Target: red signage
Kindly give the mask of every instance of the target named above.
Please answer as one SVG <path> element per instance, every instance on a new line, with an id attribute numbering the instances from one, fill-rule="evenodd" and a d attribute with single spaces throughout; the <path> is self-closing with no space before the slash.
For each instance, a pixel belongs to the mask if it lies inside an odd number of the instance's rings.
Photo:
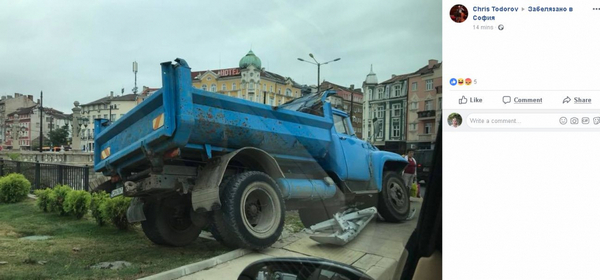
<path id="1" fill-rule="evenodd" d="M 218 71 L 218 74 L 220 77 L 231 76 L 239 75 L 240 73 L 240 69 L 238 68 L 231 68 L 227 69 L 223 69 Z"/>

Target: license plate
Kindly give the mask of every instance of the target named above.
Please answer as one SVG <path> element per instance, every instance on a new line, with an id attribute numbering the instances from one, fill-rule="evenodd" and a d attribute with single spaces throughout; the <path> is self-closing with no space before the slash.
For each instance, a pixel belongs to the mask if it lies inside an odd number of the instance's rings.
<path id="1" fill-rule="evenodd" d="M 112 198 L 123 194 L 123 187 L 119 187 L 121 188 L 114 189 L 111 193 L 110 197 Z"/>

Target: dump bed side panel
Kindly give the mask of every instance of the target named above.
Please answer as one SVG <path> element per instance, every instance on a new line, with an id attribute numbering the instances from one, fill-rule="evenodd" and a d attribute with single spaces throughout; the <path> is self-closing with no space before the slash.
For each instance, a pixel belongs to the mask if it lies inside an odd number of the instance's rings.
<path id="1" fill-rule="evenodd" d="M 262 149 L 272 154 L 296 156 L 311 158 L 318 158 L 324 156 L 331 141 L 331 135 L 329 131 L 332 126 L 332 121 L 327 118 L 289 110 L 271 107 L 267 105 L 219 94 L 193 89 L 194 113 L 196 120 L 194 130 L 189 142 L 193 144 L 210 144 L 217 147 L 235 148 L 254 147 Z"/>
<path id="2" fill-rule="evenodd" d="M 161 154 L 170 149 L 184 146 L 189 138 L 194 119 L 189 115 L 191 111 L 191 93 L 188 88 L 191 83 L 190 75 L 182 75 L 176 72 L 189 72 L 188 64 L 173 65 L 169 62 L 161 65 L 162 72 L 163 88 L 138 105 L 119 120 L 108 126 L 102 125 L 107 120 L 98 120 L 95 124 L 95 170 L 104 172 L 105 174 L 114 175 L 122 170 L 135 170 L 136 166 L 148 165 L 152 158 L 159 158 Z"/>

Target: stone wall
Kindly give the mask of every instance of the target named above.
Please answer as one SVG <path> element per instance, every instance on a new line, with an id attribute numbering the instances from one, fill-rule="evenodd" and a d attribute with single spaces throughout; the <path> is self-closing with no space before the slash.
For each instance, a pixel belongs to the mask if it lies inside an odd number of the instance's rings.
<path id="1" fill-rule="evenodd" d="M 35 162 L 37 161 L 47 163 L 52 163 L 74 165 L 83 166 L 87 165 L 92 166 L 94 163 L 93 153 L 83 152 L 42 152 L 44 153 L 29 151 L 0 151 L 0 158 L 6 159 L 10 159 L 9 154 L 13 154 L 15 153 L 20 155 L 17 160 L 27 162 Z"/>

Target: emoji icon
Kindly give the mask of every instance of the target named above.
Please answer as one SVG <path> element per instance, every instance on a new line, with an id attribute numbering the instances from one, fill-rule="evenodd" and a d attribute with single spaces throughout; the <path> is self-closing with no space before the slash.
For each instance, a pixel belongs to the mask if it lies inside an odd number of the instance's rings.
<path id="1" fill-rule="evenodd" d="M 600 117 L 594 117 L 593 119 L 594 125 L 596 125 L 600 124 Z"/>
<path id="2" fill-rule="evenodd" d="M 561 123 L 559 124 L 565 125 L 567 122 L 567 118 L 565 117 L 561 117 L 559 121 Z"/>
<path id="3" fill-rule="evenodd" d="M 459 78 L 458 80 L 458 84 L 459 86 L 463 85 L 464 81 L 463 78 Z"/>
<path id="4" fill-rule="evenodd" d="M 465 80 L 465 84 L 467 85 L 471 85 L 472 81 L 470 78 L 466 78 Z"/>
<path id="5" fill-rule="evenodd" d="M 455 86 L 457 84 L 457 80 L 455 78 L 451 78 L 450 80 L 450 84 L 451 86 Z"/>
<path id="6" fill-rule="evenodd" d="M 590 120 L 588 117 L 583 117 L 582 120 L 582 124 L 589 124 Z"/>
<path id="7" fill-rule="evenodd" d="M 511 97 L 509 96 L 504 96 L 503 99 L 503 103 L 506 104 L 511 102 Z"/>

